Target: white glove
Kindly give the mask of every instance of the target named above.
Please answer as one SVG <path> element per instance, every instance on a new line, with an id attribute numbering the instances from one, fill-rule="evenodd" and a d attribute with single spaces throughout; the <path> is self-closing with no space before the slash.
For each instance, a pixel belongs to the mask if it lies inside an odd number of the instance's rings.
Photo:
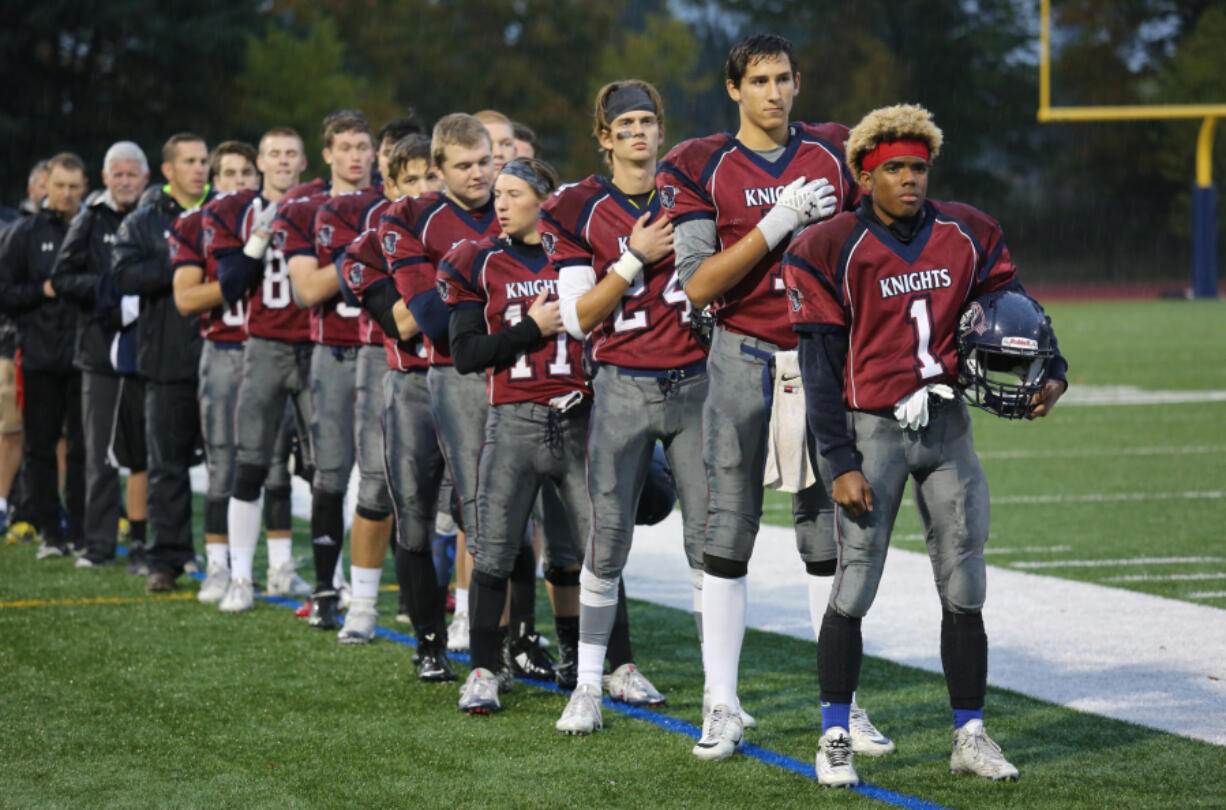
<path id="1" fill-rule="evenodd" d="M 252 203 L 251 233 L 244 247 L 244 253 L 252 259 L 262 259 L 270 238 L 273 221 L 277 212 L 278 205 L 274 203 L 264 204 L 264 200 L 260 197 L 256 197 Z"/>
<path id="2" fill-rule="evenodd" d="M 949 385 L 937 384 L 922 387 L 902 398 L 894 405 L 894 415 L 901 428 L 912 430 L 918 430 L 927 426 L 929 419 L 928 404 L 930 392 L 944 399 L 954 399 L 955 393 Z"/>
<path id="3" fill-rule="evenodd" d="M 831 215 L 837 206 L 837 198 L 834 194 L 834 188 L 823 177 L 806 183 L 802 176 L 786 186 L 779 194 L 775 205 L 757 225 L 766 240 L 769 249 L 773 249 L 799 227 L 810 224 Z"/>

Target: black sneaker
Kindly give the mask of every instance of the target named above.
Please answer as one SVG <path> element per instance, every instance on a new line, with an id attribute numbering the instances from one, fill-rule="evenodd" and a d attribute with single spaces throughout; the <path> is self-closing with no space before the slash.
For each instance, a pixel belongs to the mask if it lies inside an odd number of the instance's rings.
<path id="1" fill-rule="evenodd" d="M 446 656 L 446 646 L 444 641 L 433 633 L 419 640 L 416 662 L 418 669 L 418 680 L 429 682 L 445 682 L 457 680 L 449 660 Z"/>
<path id="2" fill-rule="evenodd" d="M 339 594 L 332 588 L 327 590 L 317 590 L 311 597 L 311 607 L 308 619 L 308 625 L 313 628 L 323 630 L 338 630 L 342 625 L 339 614 Z"/>
<path id="3" fill-rule="evenodd" d="M 129 545 L 129 549 L 127 565 L 127 574 L 133 576 L 147 576 L 149 573 L 149 567 L 146 554 L 145 547 L 143 543 L 134 542 Z"/>
<path id="4" fill-rule="evenodd" d="M 540 645 L 540 636 L 536 633 L 530 633 L 508 641 L 505 655 L 508 660 L 510 671 L 514 676 L 539 680 L 553 680 L 555 676 L 554 658 Z"/>

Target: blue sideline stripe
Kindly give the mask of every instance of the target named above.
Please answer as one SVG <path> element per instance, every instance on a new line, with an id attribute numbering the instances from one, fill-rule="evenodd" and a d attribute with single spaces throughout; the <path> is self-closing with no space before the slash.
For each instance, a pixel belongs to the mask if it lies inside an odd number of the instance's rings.
<path id="1" fill-rule="evenodd" d="M 662 729 L 697 740 L 701 738 L 701 729 L 693 724 L 653 710 L 618 703 L 606 696 L 601 699 L 604 709 L 618 712 L 626 716 L 653 724 Z M 908 810 L 951 810 L 944 806 L 909 795 L 862 782 L 851 790 L 871 799 Z M 739 749 L 740 753 L 764 763 L 796 774 L 816 782 L 814 766 L 783 754 L 745 742 Z M 375 635 L 393 642 L 415 648 L 417 642 L 411 635 L 376 626 Z M 256 598 L 262 601 L 296 610 L 304 604 L 291 599 L 257 593 Z M 554 683 L 518 677 L 519 682 L 559 694 L 567 694 Z M 448 653 L 449 659 L 470 665 L 469 655 L 461 653 Z M 197 580 L 204 580 L 204 573 L 195 573 L 188 575 Z M 128 549 L 120 547 L 119 552 L 126 555 Z"/>

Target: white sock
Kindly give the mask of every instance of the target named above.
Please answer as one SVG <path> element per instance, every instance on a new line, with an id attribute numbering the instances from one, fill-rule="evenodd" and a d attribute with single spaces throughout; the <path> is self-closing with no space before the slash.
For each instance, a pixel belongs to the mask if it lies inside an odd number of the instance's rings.
<path id="1" fill-rule="evenodd" d="M 831 577 L 807 576 L 809 612 L 815 638 L 819 635 L 823 619 L 829 600 Z"/>
<path id="2" fill-rule="evenodd" d="M 345 578 L 343 557 L 338 557 L 337 563 L 334 570 L 333 581 L 334 588 L 338 591 L 347 586 Z"/>
<path id="3" fill-rule="evenodd" d="M 351 565 L 351 570 L 353 598 L 366 598 L 377 599 L 382 570 L 381 568 L 367 568 Z"/>
<path id="4" fill-rule="evenodd" d="M 253 580 L 253 562 L 262 514 L 261 499 L 249 502 L 231 498 L 229 502 L 228 515 L 230 562 L 233 579 Z"/>
<path id="5" fill-rule="evenodd" d="M 580 641 L 578 645 L 578 663 L 577 684 L 590 684 L 599 690 L 601 686 L 601 679 L 606 651 L 605 646 Z"/>
<path id="6" fill-rule="evenodd" d="M 8 507 L 8 503 L 6 498 L 0 496 L 0 512 L 7 511 Z"/>
<path id="7" fill-rule="evenodd" d="M 206 545 L 207 567 L 212 568 L 218 566 L 229 569 L 229 547 L 228 543 L 211 543 Z"/>
<path id="8" fill-rule="evenodd" d="M 702 612 L 703 586 L 704 572 L 700 569 L 691 569 L 690 574 L 692 590 L 692 608 L 697 630 L 698 638 L 701 647 L 703 640 Z"/>
<path id="9" fill-rule="evenodd" d="M 274 569 L 278 568 L 288 563 L 292 563 L 292 538 L 267 538 L 268 552 L 269 568 Z"/>
<path id="10" fill-rule="evenodd" d="M 727 705 L 732 711 L 739 711 L 740 705 L 737 696 L 739 658 L 744 635 L 747 598 L 747 577 L 728 579 L 705 574 L 703 586 L 703 654 L 706 686 L 710 689 L 713 705 Z"/>
<path id="11" fill-rule="evenodd" d="M 468 609 L 468 588 L 461 588 L 457 586 L 455 590 L 455 601 L 456 605 L 455 612 L 457 615 L 462 614 L 467 615 Z"/>

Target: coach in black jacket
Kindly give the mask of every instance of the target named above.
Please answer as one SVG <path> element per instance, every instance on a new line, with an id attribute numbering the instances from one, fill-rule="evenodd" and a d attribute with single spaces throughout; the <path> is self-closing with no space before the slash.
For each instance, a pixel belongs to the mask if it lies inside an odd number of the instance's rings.
<path id="1" fill-rule="evenodd" d="M 24 388 L 23 417 L 24 426 L 22 475 L 27 491 L 30 521 L 43 536 L 38 558 L 63 556 L 81 543 L 84 500 L 84 462 L 80 402 L 80 376 L 73 366 L 74 307 L 58 299 L 49 281 L 55 259 L 67 231 L 69 220 L 78 213 L 86 185 L 84 164 L 76 155 L 62 153 L 49 160 L 48 195 L 44 208 L 5 229 L 0 246 L 0 309 L 17 316 L 18 347 L 21 351 Z M 67 537 L 61 524 L 56 447 L 66 424 L 68 445 L 66 484 Z"/>
<path id="2" fill-rule="evenodd" d="M 162 172 L 168 182 L 165 186 L 147 191 L 139 208 L 124 219 L 120 227 L 114 253 L 113 272 L 121 294 L 140 296 L 138 371 L 146 382 L 146 429 L 148 448 L 148 505 L 150 538 L 147 550 L 150 572 L 146 586 L 149 591 L 174 590 L 177 577 L 194 557 L 189 469 L 200 433 L 196 392 L 196 379 L 201 343 L 198 316 L 181 316 L 174 305 L 168 238 L 172 221 L 186 210 L 201 204 L 208 197 L 207 176 L 208 154 L 204 140 L 194 134 L 172 135 L 163 148 Z"/>
<path id="3" fill-rule="evenodd" d="M 76 305 L 77 315 L 74 365 L 81 373 L 81 403 L 85 450 L 85 552 L 77 567 L 95 567 L 112 561 L 116 553 L 118 520 L 122 503 L 118 470 L 111 463 L 111 438 L 120 417 L 121 390 L 133 386 L 143 398 L 143 385 L 137 377 L 121 378 L 112 364 L 111 349 L 116 329 L 107 316 L 95 309 L 99 284 L 110 276 L 112 253 L 118 229 L 125 215 L 134 209 L 149 179 L 148 163 L 142 149 L 130 140 L 113 144 L 105 155 L 102 173 L 104 189 L 90 195 L 83 210 L 72 220 L 52 273 L 52 287 L 59 298 Z M 134 545 L 144 541 L 144 502 L 131 505 Z M 139 486 L 129 488 L 143 493 L 146 462 L 144 457 L 135 462 L 126 459 Z M 143 401 L 138 406 L 143 434 Z"/>

